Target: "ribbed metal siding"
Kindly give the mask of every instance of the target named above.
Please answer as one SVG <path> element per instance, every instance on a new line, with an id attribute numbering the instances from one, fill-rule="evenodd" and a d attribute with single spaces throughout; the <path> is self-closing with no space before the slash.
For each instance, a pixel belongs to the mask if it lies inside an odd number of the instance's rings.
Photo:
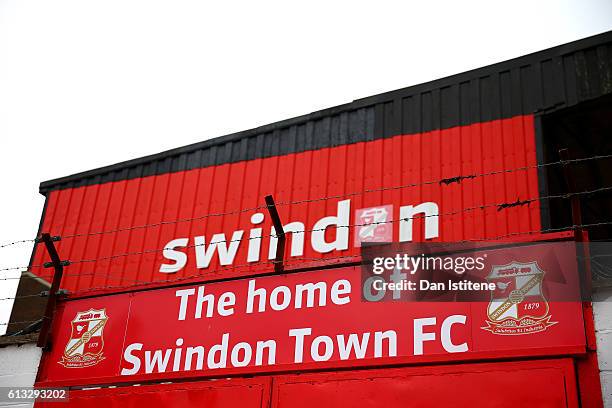
<path id="1" fill-rule="evenodd" d="M 520 116 L 511 119 L 499 120 L 442 130 L 406 135 L 239 162 L 61 190 L 50 192 L 43 230 L 62 236 L 88 233 L 189 218 L 261 206 L 265 195 L 272 194 L 278 202 L 299 201 L 431 181 L 464 175 L 485 173 L 536 165 L 533 116 Z M 535 168 L 466 180 L 448 185 L 437 183 L 352 195 L 350 224 L 354 223 L 354 209 L 393 204 L 396 220 L 399 206 L 434 201 L 440 205 L 440 239 L 446 241 L 492 238 L 514 233 L 537 231 L 540 227 L 539 208 L 537 204 L 498 211 L 495 204 L 537 197 L 539 192 Z M 244 229 L 247 237 L 252 211 L 244 213 L 116 233 L 64 239 L 58 245 L 62 258 L 70 260 L 97 259 L 130 252 L 146 253 L 88 263 L 77 263 L 67 267 L 63 286 L 74 293 L 92 288 L 121 286 L 186 278 L 199 274 L 215 277 L 222 269 L 215 261 L 208 269 L 196 270 L 193 249 L 188 249 L 189 263 L 185 269 L 173 275 L 159 273 L 159 267 L 163 260 L 160 251 L 170 239 L 183 237 L 206 236 L 208 243 L 214 233 L 225 232 L 228 240 L 234 230 Z M 278 206 L 283 222 L 303 221 L 308 231 L 322 217 L 335 214 L 338 197 L 322 201 Z M 358 249 L 351 246 L 350 250 L 322 255 L 310 249 L 310 233 L 306 233 L 305 257 L 322 259 L 358 255 Z M 229 271 L 241 275 L 272 270 L 270 264 L 261 264 Z M 243 239 L 234 265 L 246 264 L 247 242 Z M 40 247 L 35 255 L 34 264 L 40 264 L 47 258 Z M 269 234 L 271 223 L 266 215 L 263 235 Z M 262 259 L 266 258 L 268 247 L 265 239 L 262 248 Z M 398 237 L 398 224 L 393 223 L 394 237 Z M 466 211 L 462 210 L 483 205 L 487 208 Z"/>
<path id="2" fill-rule="evenodd" d="M 612 31 L 597 36 L 454 76 L 375 96 L 307 115 L 147 157 L 41 184 L 41 192 L 191 169 L 319 149 L 404 134 L 420 133 L 506 118 L 569 106 L 607 94 L 612 93 Z"/>

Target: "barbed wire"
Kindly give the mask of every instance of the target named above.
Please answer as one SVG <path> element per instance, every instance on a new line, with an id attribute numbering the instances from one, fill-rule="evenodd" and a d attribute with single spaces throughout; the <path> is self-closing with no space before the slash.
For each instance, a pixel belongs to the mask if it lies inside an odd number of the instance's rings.
<path id="1" fill-rule="evenodd" d="M 10 324 L 20 324 L 31 323 L 35 323 L 40 321 L 40 318 L 36 320 L 17 321 L 4 322 L 0 323 L 0 326 L 7 326 Z"/>
<path id="2" fill-rule="evenodd" d="M 339 198 L 375 192 L 386 191 L 430 184 L 448 185 L 454 183 L 459 183 L 465 179 L 473 179 L 477 177 L 494 175 L 556 165 L 612 158 L 612 154 L 577 159 L 563 160 L 555 162 L 495 171 L 484 173 L 466 175 L 440 179 L 419 183 L 365 190 L 358 192 L 298 201 L 280 202 L 276 205 L 299 204 Z M 585 191 L 542 196 L 522 200 L 519 198 L 512 202 L 486 204 L 469 207 L 454 211 L 435 214 L 421 214 L 410 217 L 405 217 L 393 220 L 377 221 L 335 226 L 339 229 L 385 224 L 433 217 L 450 216 L 476 210 L 482 210 L 496 207 L 498 211 L 509 208 L 528 205 L 533 202 L 549 199 L 569 198 L 579 195 L 589 195 L 612 190 L 612 186 Z M 112 230 L 81 234 L 68 235 L 61 238 L 70 238 L 111 233 L 197 220 L 211 217 L 243 213 L 268 208 L 264 205 L 235 211 L 220 213 L 214 213 L 192 218 L 181 219 Z M 165 248 L 157 248 L 134 252 L 130 252 L 89 259 L 81 259 L 70 261 L 67 264 L 91 263 L 115 259 L 123 257 L 163 252 Z M 569 228 L 576 228 L 580 226 L 572 226 L 552 229 L 510 233 L 504 236 L 479 238 L 468 240 L 473 241 L 491 240 L 520 235 L 565 230 Z M 211 240 L 208 245 L 215 244 L 249 241 L 253 239 L 276 238 L 278 234 L 272 233 L 265 235 L 226 240 Z M 47 265 L 24 266 L 0 268 L 0 271 L 24 270 L 42 268 Z M 327 228 L 312 229 L 299 231 L 291 231 L 292 234 L 319 232 L 327 231 Z M 36 242 L 36 240 L 19 240 L 0 245 L 0 248 L 27 242 Z M 207 245 L 204 243 L 185 246 L 180 248 L 188 249 Z M 584 225 L 586 227 L 609 225 L 607 222 Z M 29 278 L 29 276 L 0 278 L 2 280 Z M 241 267 L 246 266 L 252 267 L 253 263 L 237 266 Z M 87 276 L 87 274 L 80 273 L 75 276 Z M 316 260 L 334 259 L 321 257 Z M 116 278 L 126 280 L 126 277 Z M 71 274 L 64 274 L 64 276 L 71 276 Z M 147 285 L 151 282 L 142 282 Z"/>
<path id="3" fill-rule="evenodd" d="M 199 273 L 169 280 L 147 281 L 121 276 L 110 276 L 109 272 L 105 273 L 86 272 L 84 273 L 65 273 L 61 277 L 71 277 L 94 276 L 102 278 L 109 278 L 136 282 L 136 285 L 122 286 L 103 286 L 86 289 L 88 290 L 78 292 L 79 295 L 90 292 L 96 292 L 102 290 L 107 290 L 110 288 L 127 288 L 139 286 L 147 286 L 159 284 L 180 282 L 187 280 L 191 280 L 205 275 L 203 273 Z M 206 271 L 207 276 L 217 274 L 231 270 L 246 268 L 252 268 L 266 264 L 272 265 L 277 262 L 273 260 L 265 260 L 260 261 L 229 266 L 221 266 L 212 271 Z M 351 258 L 358 258 L 354 255 L 346 256 L 341 256 L 322 258 L 293 258 L 284 262 L 284 265 L 296 264 L 306 260 L 328 261 L 333 260 Z M 19 299 L 22 297 L 41 297 L 42 293 L 22 296 L 3 298 L 1 300 Z M 36 276 L 26 276 L 22 278 L 43 279 Z M 14 278 L 4 278 L 7 279 L 20 279 L 19 276 Z"/>
<path id="4" fill-rule="evenodd" d="M 527 205 L 533 202 L 549 199 L 566 199 L 575 196 L 590 195 L 606 191 L 612 191 L 612 185 L 591 190 L 535 197 L 523 200 L 519 197 L 516 201 L 499 203 L 486 204 L 463 208 L 459 210 L 435 214 L 423 214 L 391 220 L 367 222 L 344 225 L 338 225 L 337 228 L 350 228 L 410 221 L 432 217 L 452 216 L 475 210 L 484 210 L 488 208 L 495 208 L 499 211 L 504 209 Z M 68 261 L 69 264 L 90 263 L 116 259 L 130 256 L 143 255 L 164 252 L 165 248 L 155 248 L 134 252 L 130 252 L 119 254 L 115 254 L 97 258 L 72 260 Z M 211 240 L 207 245 L 248 241 L 258 239 L 277 237 L 276 233 L 272 233 L 264 235 L 249 237 L 242 237 L 238 239 Z M 0 272 L 6 272 L 14 270 L 25 270 L 45 267 L 45 265 L 33 265 L 29 266 L 18 266 L 14 267 L 0 268 Z M 290 232 L 293 234 L 303 234 L 315 232 L 322 232 L 327 230 L 327 228 L 312 229 Z M 207 243 L 189 245 L 179 248 L 189 249 L 203 246 Z"/>
<path id="5" fill-rule="evenodd" d="M 350 228 L 377 225 L 389 224 L 414 220 L 462 214 L 469 211 L 482 210 L 489 208 L 496 208 L 500 211 L 509 208 L 527 205 L 533 202 L 548 199 L 568 198 L 579 195 L 589 195 L 604 191 L 612 191 L 612 186 L 608 186 L 592 190 L 538 197 L 522 200 L 518 199 L 513 202 L 508 202 L 487 204 L 463 208 L 459 210 L 435 214 L 424 214 L 390 220 L 359 223 L 344 225 L 338 225 L 337 228 Z M 144 255 L 158 253 L 165 251 L 165 248 L 155 248 L 134 252 L 129 252 L 88 259 L 69 260 L 69 264 L 90 263 L 112 260 L 129 256 Z M 270 233 L 259 236 L 247 237 L 242 237 L 238 239 L 211 240 L 208 245 L 225 243 L 230 244 L 234 242 L 240 242 L 267 238 L 278 237 L 276 233 Z M 324 232 L 328 228 L 314 228 L 291 232 L 293 234 L 303 234 L 317 232 Z M 196 244 L 181 246 L 182 249 L 189 249 L 206 246 L 206 242 L 200 244 Z"/>
<path id="6" fill-rule="evenodd" d="M 366 189 L 361 191 L 336 195 L 332 195 L 310 199 L 298 200 L 274 203 L 277 206 L 297 205 L 350 197 L 378 192 L 382 192 L 427 185 L 449 185 L 455 183 L 459 183 L 463 180 L 484 177 L 528 170 L 556 165 L 561 165 L 593 160 L 599 160 L 607 158 L 612 158 L 612 154 L 608 155 L 599 155 L 586 158 L 574 159 L 519 167 L 517 168 L 500 170 L 476 174 L 463 175 L 432 180 L 418 183 L 413 183 L 395 186 L 370 189 Z M 255 207 L 227 212 L 213 213 L 191 218 L 187 218 L 171 221 L 165 221 L 137 226 L 120 228 L 110 230 L 78 234 L 71 234 L 61 237 L 67 239 L 86 236 L 102 235 L 141 229 L 152 228 L 184 222 L 198 221 L 207 218 L 234 215 L 266 209 L 266 205 Z"/>
<path id="7" fill-rule="evenodd" d="M 381 192 L 413 187 L 417 187 L 425 185 L 450 185 L 454 183 L 459 183 L 463 180 L 471 180 L 480 177 L 484 177 L 535 169 L 558 165 L 562 165 L 593 160 L 598 160 L 612 158 L 612 154 L 607 155 L 600 155 L 584 158 L 565 160 L 560 160 L 555 162 L 545 163 L 509 169 L 500 170 L 482 173 L 455 176 L 417 183 L 395 186 L 363 190 L 359 192 L 349 193 L 319 198 L 296 201 L 282 202 L 276 203 L 276 205 L 285 205 L 300 204 L 321 201 L 329 199 L 336 199 L 365 194 L 377 192 Z"/>
<path id="8" fill-rule="evenodd" d="M 435 184 L 440 185 L 450 185 L 456 183 L 460 183 L 464 180 L 472 180 L 477 178 L 504 174 L 541 168 L 558 165 L 564 165 L 594 160 L 599 160 L 612 158 L 612 154 L 606 155 L 598 155 L 582 158 L 563 160 L 520 167 L 473 174 L 461 175 L 437 179 L 423 182 L 406 184 L 402 185 L 361 190 L 363 191 L 333 195 L 309 199 L 280 202 L 276 203 L 277 206 L 296 205 L 350 197 L 367 194 Z M 63 235 L 61 239 L 68 239 L 81 237 L 111 234 L 149 228 L 154 228 L 179 223 L 197 221 L 208 218 L 235 215 L 243 213 L 262 210 L 267 208 L 266 204 L 254 207 L 231 211 L 205 214 L 200 216 L 140 225 L 86 233 L 72 234 Z M 35 243 L 36 239 L 30 239 L 26 240 L 19 240 L 10 242 L 0 245 L 0 248 L 4 248 L 22 243 L 32 242 Z"/>
<path id="9" fill-rule="evenodd" d="M 12 267 L 0 268 L 0 272 L 3 272 L 15 270 L 26 270 L 32 268 L 41 268 L 44 266 L 42 265 L 32 265 L 28 266 L 20 266 Z"/>
<path id="10" fill-rule="evenodd" d="M 23 243 L 35 243 L 36 240 L 34 239 L 24 239 L 22 240 L 18 240 L 10 242 L 5 243 L 0 245 L 0 249 L 16 245 Z"/>
<path id="11" fill-rule="evenodd" d="M 37 297 L 44 297 L 42 293 L 37 293 L 39 294 L 24 295 L 13 297 L 8 297 L 0 298 L 0 301 L 14 300 L 19 299 Z"/>
<path id="12" fill-rule="evenodd" d="M 94 293 L 102 291 L 129 289 L 144 287 L 155 288 L 159 285 L 168 284 L 174 284 L 186 281 L 193 281 L 204 276 L 209 277 L 232 270 L 244 268 L 254 269 L 265 264 L 272 265 L 277 262 L 273 260 L 266 260 L 229 266 L 221 266 L 212 271 L 208 270 L 201 273 L 194 274 L 171 279 L 152 281 L 145 281 L 123 276 L 111 276 L 110 272 L 104 273 L 89 272 L 64 274 L 63 277 L 77 277 L 90 276 L 115 280 L 113 279 L 135 282 L 134 284 L 128 285 L 107 285 L 89 288 L 69 295 L 87 296 L 90 293 Z M 612 225 L 612 220 L 606 221 L 569 226 L 565 227 L 541 229 L 516 232 L 489 237 L 483 237 L 464 240 L 452 241 L 456 243 L 490 242 L 523 235 L 532 235 L 575 230 L 581 228 L 587 228 Z M 330 265 L 329 261 L 347 260 L 351 260 L 355 262 L 361 262 L 363 258 L 358 254 L 329 257 L 296 257 L 285 260 L 283 266 L 289 266 L 297 264 L 302 265 L 304 261 L 309 261 L 319 263 L 325 263 L 326 267 Z M 21 296 L 2 298 L 0 300 L 6 300 L 37 297 L 42 297 L 41 293 Z M 33 276 L 22 276 L 25 278 L 40 278 Z M 286 272 L 291 273 L 292 269 L 287 269 Z M 264 272 L 263 268 L 256 272 Z M 597 258 L 597 256 L 587 257 L 590 258 Z M 313 268 L 318 265 L 312 265 Z M 270 274 L 274 273 L 270 270 Z M 257 275 L 265 275 L 261 273 Z"/>

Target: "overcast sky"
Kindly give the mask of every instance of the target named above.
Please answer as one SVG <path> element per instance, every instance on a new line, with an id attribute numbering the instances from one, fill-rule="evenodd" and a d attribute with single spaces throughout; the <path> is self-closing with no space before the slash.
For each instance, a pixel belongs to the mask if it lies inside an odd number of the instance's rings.
<path id="1" fill-rule="evenodd" d="M 38 188 L 39 182 L 231 133 L 508 59 L 612 29 L 612 0 L 489 1 L 311 1 L 306 2 L 230 1 L 175 1 L 0 0 L 0 174 L 2 185 L 0 204 L 0 243 L 35 237 L 43 204 Z M 28 264 L 31 246 L 0 248 L 0 268 Z M 0 280 L 0 298 L 14 296 L 17 280 Z M 13 301 L 0 301 L 0 322 L 6 322 Z M 0 278 L 19 276 L 2 271 Z"/>

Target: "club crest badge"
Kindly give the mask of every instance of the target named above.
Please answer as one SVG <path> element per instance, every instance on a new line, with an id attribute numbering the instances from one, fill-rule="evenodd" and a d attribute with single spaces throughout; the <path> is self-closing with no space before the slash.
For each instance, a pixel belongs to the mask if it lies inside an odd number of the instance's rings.
<path id="1" fill-rule="evenodd" d="M 536 262 L 525 263 L 513 262 L 507 265 L 493 266 L 491 273 L 487 276 L 487 280 L 495 284 L 495 288 L 491 293 L 491 298 L 487 308 L 487 316 L 486 325 L 483 329 L 497 335 L 523 335 L 541 332 L 558 322 L 550 322 L 552 316 L 549 312 L 549 306 L 542 290 L 542 284 L 545 273 Z"/>
<path id="2" fill-rule="evenodd" d="M 361 243 L 372 242 L 391 242 L 393 231 L 392 221 L 393 205 L 385 205 L 385 206 L 366 208 L 357 210 L 355 216 L 356 231 L 355 238 L 355 246 L 360 247 Z"/>
<path id="3" fill-rule="evenodd" d="M 103 331 L 108 318 L 105 309 L 97 310 L 92 309 L 82 312 L 78 312 L 71 323 L 72 329 L 71 336 L 67 343 L 62 357 L 59 363 L 65 367 L 70 368 L 82 368 L 94 366 L 104 359 L 103 352 L 104 342 L 103 335 Z"/>

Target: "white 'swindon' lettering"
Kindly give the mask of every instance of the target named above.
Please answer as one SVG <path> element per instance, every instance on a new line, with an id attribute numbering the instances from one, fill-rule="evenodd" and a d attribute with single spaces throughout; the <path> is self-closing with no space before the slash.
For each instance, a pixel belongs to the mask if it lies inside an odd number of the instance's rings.
<path id="1" fill-rule="evenodd" d="M 348 249 L 349 243 L 349 228 L 337 228 L 339 226 L 346 226 L 350 225 L 350 200 L 344 200 L 337 203 L 337 216 L 330 216 L 322 218 L 314 224 L 312 235 L 312 248 L 319 253 L 328 253 L 337 250 L 344 250 Z M 325 238 L 327 229 L 332 226 L 336 227 L 336 238 L 328 243 Z"/>
<path id="2" fill-rule="evenodd" d="M 275 340 L 257 341 L 254 348 L 247 342 L 239 342 L 230 346 L 230 333 L 223 333 L 220 343 L 212 345 L 207 351 L 204 346 L 188 346 L 183 354 L 183 347 L 184 341 L 181 337 L 176 340 L 176 348 L 172 348 L 153 350 L 147 350 L 142 353 L 143 343 L 132 343 L 124 350 L 123 359 L 130 367 L 123 367 L 120 375 L 127 376 L 141 373 L 142 361 L 144 359 L 144 374 L 184 371 L 211 369 L 221 369 L 229 367 L 244 367 L 255 364 L 255 366 L 272 365 L 276 364 L 276 355 L 277 345 Z"/>
<path id="3" fill-rule="evenodd" d="M 134 352 L 142 350 L 143 344 L 141 343 L 132 343 L 125 349 L 123 357 L 126 362 L 132 366 L 131 368 L 122 368 L 121 375 L 134 375 L 138 373 L 140 369 L 141 365 L 140 358 L 133 355 Z"/>
<path id="4" fill-rule="evenodd" d="M 162 254 L 169 263 L 161 264 L 159 271 L 163 273 L 176 273 L 185 267 L 188 261 L 188 253 L 184 251 L 188 247 L 195 256 L 197 269 L 208 268 L 216 254 L 220 265 L 226 266 L 234 263 L 239 249 L 245 240 L 247 241 L 246 262 L 257 262 L 261 260 L 262 240 L 268 239 L 268 249 L 267 259 L 275 259 L 278 239 L 275 235 L 275 231 L 272 226 L 268 237 L 260 226 L 266 217 L 263 213 L 254 213 L 250 219 L 252 226 L 246 238 L 243 230 L 234 231 L 229 238 L 225 233 L 215 233 L 208 242 L 206 236 L 195 236 L 191 244 L 190 238 L 182 237 L 171 240 L 164 246 Z M 337 251 L 343 251 L 349 248 L 351 228 L 345 227 L 352 225 L 351 208 L 351 199 L 338 201 L 335 215 L 326 216 L 315 222 L 311 229 L 310 238 L 310 245 L 314 251 L 322 254 Z M 424 239 L 431 239 L 439 237 L 439 206 L 433 202 L 426 202 L 416 205 L 399 206 L 398 242 L 409 242 L 414 239 L 415 219 L 422 218 L 424 227 Z M 303 256 L 306 243 L 306 229 L 303 222 L 294 221 L 282 226 L 290 240 L 290 257 Z M 329 229 L 335 229 L 335 235 L 327 233 Z"/>
<path id="5" fill-rule="evenodd" d="M 224 233 L 215 234 L 207 247 L 206 243 L 205 236 L 196 236 L 194 239 L 197 268 L 202 269 L 208 267 L 216 250 L 218 254 L 221 265 L 229 265 L 233 263 L 237 251 L 244 231 L 240 230 L 233 233 L 230 240 L 228 241 Z"/>

